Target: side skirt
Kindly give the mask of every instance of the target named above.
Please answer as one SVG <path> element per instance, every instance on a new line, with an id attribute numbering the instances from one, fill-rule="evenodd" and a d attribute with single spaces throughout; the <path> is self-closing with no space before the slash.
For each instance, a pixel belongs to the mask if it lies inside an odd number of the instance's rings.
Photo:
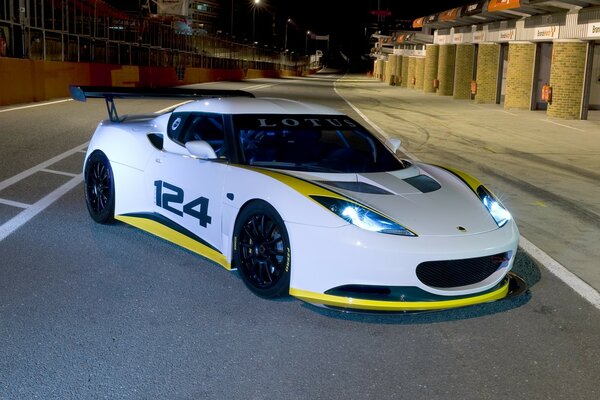
<path id="1" fill-rule="evenodd" d="M 184 248 L 209 259 L 215 262 L 223 267 L 227 270 L 231 270 L 231 265 L 223 254 L 213 247 L 191 232 L 169 220 L 157 214 L 136 214 L 116 215 L 115 219 L 145 231 Z"/>

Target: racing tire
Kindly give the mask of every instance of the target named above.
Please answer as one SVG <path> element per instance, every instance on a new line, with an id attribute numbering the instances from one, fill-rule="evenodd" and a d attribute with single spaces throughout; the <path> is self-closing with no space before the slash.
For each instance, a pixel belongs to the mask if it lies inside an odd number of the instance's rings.
<path id="1" fill-rule="evenodd" d="M 105 154 L 100 151 L 94 151 L 89 157 L 86 163 L 84 173 L 84 186 L 86 203 L 88 211 L 93 220 L 99 223 L 104 224 L 112 222 L 114 218 L 115 197 L 114 178 L 110 163 Z"/>
<path id="2" fill-rule="evenodd" d="M 260 297 L 269 298 L 281 297 L 289 294 L 291 254 L 289 237 L 283 220 L 274 208 L 264 201 L 254 201 L 245 207 L 238 216 L 234 230 L 234 262 L 244 283 L 249 289 Z"/>

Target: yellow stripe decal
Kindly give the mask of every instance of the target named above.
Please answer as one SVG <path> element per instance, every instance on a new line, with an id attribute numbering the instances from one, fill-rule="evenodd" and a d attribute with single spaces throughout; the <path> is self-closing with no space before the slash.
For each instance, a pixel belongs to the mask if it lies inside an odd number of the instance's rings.
<path id="1" fill-rule="evenodd" d="M 478 180 L 472 176 L 464 172 L 454 168 L 443 166 L 439 167 L 445 169 L 454 174 L 464 181 L 476 194 L 477 192 L 477 188 L 483 184 Z"/>
<path id="2" fill-rule="evenodd" d="M 461 307 L 498 300 L 507 296 L 509 288 L 509 280 L 507 279 L 504 285 L 494 291 L 476 296 L 458 299 L 426 302 L 416 302 L 386 301 L 359 299 L 318 293 L 293 288 L 290 288 L 289 294 L 309 303 L 314 303 L 337 307 L 367 310 L 392 311 L 414 311 L 437 310 Z"/>
<path id="3" fill-rule="evenodd" d="M 312 195 L 330 197 L 350 201 L 350 199 L 335 192 L 321 187 L 317 185 L 299 178 L 283 173 L 277 172 L 263 168 L 243 165 L 237 165 L 238 167 L 243 168 L 266 175 L 281 182 L 302 194 L 308 197 Z"/>
<path id="4" fill-rule="evenodd" d="M 156 221 L 147 218 L 119 215 L 114 217 L 116 219 L 150 233 L 161 238 L 178 245 L 191 251 L 207 258 L 217 263 L 226 269 L 231 271 L 231 266 L 224 255 L 185 235 Z"/>

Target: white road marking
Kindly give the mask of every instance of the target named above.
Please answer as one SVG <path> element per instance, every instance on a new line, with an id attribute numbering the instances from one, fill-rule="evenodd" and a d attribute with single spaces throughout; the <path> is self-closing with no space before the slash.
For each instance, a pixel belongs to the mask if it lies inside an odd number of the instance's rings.
<path id="1" fill-rule="evenodd" d="M 542 121 L 550 123 L 563 127 L 578 131 L 583 132 L 585 132 L 585 130 L 573 127 L 563 124 L 558 123 L 551 120 L 545 119 L 540 119 L 540 121 Z"/>
<path id="2" fill-rule="evenodd" d="M 581 296 L 597 308 L 600 309 L 600 293 L 566 268 L 543 251 L 523 237 L 521 236 L 519 244 L 522 249 L 531 257 L 547 269 Z"/>
<path id="3" fill-rule="evenodd" d="M 89 142 L 86 142 L 74 148 L 56 156 L 37 165 L 12 177 L 0 182 L 0 191 L 11 185 L 32 175 L 65 158 L 82 150 L 86 148 Z"/>
<path id="4" fill-rule="evenodd" d="M 156 114 L 161 114 L 165 112 L 169 111 L 179 106 L 190 102 L 194 100 L 188 100 L 183 102 L 175 104 L 160 110 L 153 112 Z"/>
<path id="5" fill-rule="evenodd" d="M 374 123 L 363 113 L 342 95 L 337 89 L 336 85 L 337 81 L 334 84 L 334 90 L 337 95 L 341 98 L 358 114 L 376 131 L 385 138 L 391 137 L 382 129 Z M 400 146 L 399 149 L 401 151 L 405 154 L 410 158 L 416 161 L 420 162 L 421 160 L 417 157 L 410 153 L 402 146 Z"/>
<path id="6" fill-rule="evenodd" d="M 563 282 L 595 307 L 600 309 L 600 293 L 595 289 L 586 283 L 566 268 L 521 235 L 519 245 L 523 251 L 543 266 Z M 384 137 L 389 137 L 382 129 L 370 120 L 357 108 L 343 96 L 339 92 L 334 81 L 334 89 L 336 93 L 374 129 Z M 400 148 L 405 154 L 416 161 L 421 161 L 415 157 L 401 147 Z M 543 121 L 554 122 L 546 120 L 541 120 Z"/>
<path id="7" fill-rule="evenodd" d="M 24 209 L 17 215 L 0 226 L 0 241 L 3 240 L 17 229 L 26 223 L 54 202 L 83 181 L 83 173 L 76 174 L 48 169 L 48 167 L 55 163 L 76 153 L 85 153 L 89 142 L 86 142 L 39 164 L 12 177 L 0 182 L 0 191 L 38 172 L 43 172 L 59 174 L 72 177 L 69 181 L 35 203 L 31 205 L 4 199 L 0 199 L 0 203 Z M 155 112 L 158 114 L 188 102 L 189 100 Z M 22 108 L 26 108 L 43 105 L 37 104 L 30 106 L 26 106 Z M 52 104 L 71 100 L 62 100 L 52 103 L 45 104 Z"/>
<path id="8" fill-rule="evenodd" d="M 44 172 L 54 174 L 67 176 L 72 177 L 79 175 L 77 174 L 72 173 L 61 171 L 60 171 L 49 169 L 43 168 L 45 169 L 40 170 L 40 172 Z"/>
<path id="9" fill-rule="evenodd" d="M 16 107 L 7 109 L 0 110 L 0 113 L 8 112 L 10 111 L 14 111 L 31 108 L 38 107 L 55 104 L 71 101 L 73 101 L 73 99 L 62 99 L 64 100 L 59 100 L 55 101 L 40 103 L 32 104 L 25 106 Z"/>
<path id="10" fill-rule="evenodd" d="M 258 84 L 260 85 L 255 85 L 243 88 L 240 90 L 258 90 L 273 86 L 275 86 L 275 84 Z"/>
<path id="11" fill-rule="evenodd" d="M 69 191 L 83 182 L 83 174 L 79 174 L 61 186 L 9 220 L 0 226 L 0 242 L 45 209 Z"/>
<path id="12" fill-rule="evenodd" d="M 14 201 L 6 199 L 1 199 L 0 197 L 0 204 L 3 204 L 8 205 L 13 207 L 22 208 L 26 209 L 27 208 L 31 205 L 23 203 L 22 202 Z"/>

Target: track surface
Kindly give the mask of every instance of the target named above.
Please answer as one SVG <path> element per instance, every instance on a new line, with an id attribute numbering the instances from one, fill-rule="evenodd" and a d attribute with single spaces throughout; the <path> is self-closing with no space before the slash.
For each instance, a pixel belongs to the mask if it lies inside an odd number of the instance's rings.
<path id="1" fill-rule="evenodd" d="M 291 298 L 277 301 L 262 300 L 251 294 L 237 276 L 195 255 L 123 224 L 98 226 L 87 216 L 80 183 L 0 241 L 0 399 L 164 398 L 175 399 L 223 398 L 238 399 L 363 399 L 367 398 L 480 399 L 513 398 L 544 399 L 591 399 L 600 398 L 600 345 L 600 312 L 520 251 L 514 269 L 527 280 L 531 290 L 519 298 L 446 312 L 390 315 L 346 314 L 313 307 Z M 5 224 L 28 204 L 35 204 L 53 191 L 78 178 L 84 154 L 76 150 L 88 140 L 97 122 L 105 117 L 104 104 L 98 100 L 84 104 L 69 102 L 0 113 L 0 183 L 73 148 L 74 153 L 1 191 L 0 224 Z M 248 88 L 260 96 L 281 96 L 326 104 L 360 118 L 333 91 L 331 78 L 223 83 L 220 88 Z M 170 101 L 121 101 L 119 113 L 149 113 L 171 105 Z M 355 106 L 371 107 L 366 101 Z"/>

